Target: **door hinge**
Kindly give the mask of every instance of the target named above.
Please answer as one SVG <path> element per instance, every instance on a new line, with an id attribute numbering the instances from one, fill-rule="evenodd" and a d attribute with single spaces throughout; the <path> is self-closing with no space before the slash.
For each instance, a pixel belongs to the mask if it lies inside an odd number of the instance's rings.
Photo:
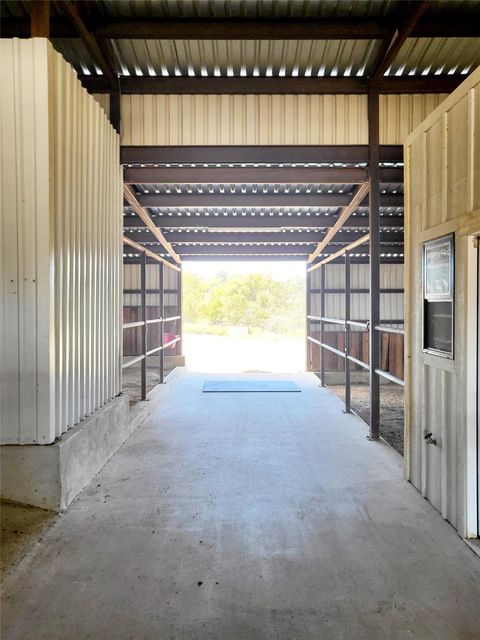
<path id="1" fill-rule="evenodd" d="M 473 241 L 473 245 L 475 249 L 478 249 L 480 246 L 480 236 L 474 236 Z"/>

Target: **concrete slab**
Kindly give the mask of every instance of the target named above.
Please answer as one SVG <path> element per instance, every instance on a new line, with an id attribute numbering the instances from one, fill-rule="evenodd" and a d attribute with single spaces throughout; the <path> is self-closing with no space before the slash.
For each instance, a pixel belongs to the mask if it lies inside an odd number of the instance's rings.
<path id="1" fill-rule="evenodd" d="M 66 508 L 75 497 L 88 483 L 130 435 L 135 427 L 130 418 L 128 400 L 125 396 L 118 396 L 75 426 L 51 445 L 5 445 L 0 448 L 1 470 L 1 492 L 2 498 L 12 501 L 55 511 L 60 511 Z"/>
<path id="2" fill-rule="evenodd" d="M 302 388 L 302 394 L 202 394 L 204 375 L 184 376 L 154 412 L 137 430 L 4 583 L 5 601 L 2 613 L 3 637 L 7 640 L 81 640 L 89 638 L 160 640 L 320 640 L 478 639 L 480 626 L 480 561 L 441 517 L 402 477 L 402 458 L 385 443 L 367 441 L 365 425 L 357 418 L 342 414 L 342 402 L 320 386 L 312 374 L 289 376 Z"/>

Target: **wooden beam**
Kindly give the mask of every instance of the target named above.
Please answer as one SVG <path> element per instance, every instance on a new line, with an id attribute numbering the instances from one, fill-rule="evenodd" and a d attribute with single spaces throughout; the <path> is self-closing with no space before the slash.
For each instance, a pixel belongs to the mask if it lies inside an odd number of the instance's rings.
<path id="1" fill-rule="evenodd" d="M 277 215 L 234 216 L 194 215 L 190 216 L 182 215 L 162 216 L 156 217 L 153 221 L 156 226 L 165 229 L 223 229 L 228 230 L 232 229 L 253 230 L 265 229 L 269 230 L 274 229 L 317 228 L 330 228 L 336 223 L 337 215 L 319 215 L 285 215 L 281 216 Z M 380 226 L 386 228 L 403 228 L 405 218 L 397 215 L 385 215 L 380 218 Z M 343 228 L 369 228 L 369 216 L 352 215 L 345 224 Z M 144 227 L 144 222 L 135 215 L 125 215 L 123 219 L 124 228 L 135 228 Z"/>
<path id="2" fill-rule="evenodd" d="M 332 261 L 344 255 L 348 252 L 352 251 L 356 248 L 368 242 L 369 238 L 369 234 L 367 234 L 353 242 L 319 262 L 312 266 L 307 269 L 307 272 L 310 272 L 316 269 L 322 265 Z"/>
<path id="3" fill-rule="evenodd" d="M 405 20 L 401 26 L 397 29 L 389 41 L 385 39 L 378 58 L 370 74 L 370 86 L 375 87 L 383 77 L 385 72 L 391 65 L 399 53 L 401 48 L 415 27 L 430 5 L 430 0 L 418 0 L 415 2 L 411 3 Z"/>
<path id="4" fill-rule="evenodd" d="M 36 0 L 30 3 L 30 37 L 37 37 L 50 38 L 50 0 Z"/>
<path id="5" fill-rule="evenodd" d="M 325 247 L 343 226 L 358 207 L 368 193 L 369 191 L 369 184 L 366 182 L 360 186 L 347 207 L 345 207 L 342 213 L 333 226 L 328 232 L 323 240 L 318 245 L 314 252 L 309 256 L 308 261 L 310 264 L 320 254 Z"/>
<path id="6" fill-rule="evenodd" d="M 368 163 L 368 145 L 229 145 L 210 145 L 187 146 L 121 146 L 120 156 L 122 164 L 211 163 L 245 163 L 249 164 L 262 163 L 349 163 L 355 164 L 362 163 Z M 380 160 L 384 163 L 403 163 L 403 147 L 399 145 L 381 145 L 380 150 Z"/>
<path id="7" fill-rule="evenodd" d="M 131 189 L 127 185 L 123 185 L 123 193 L 125 198 L 129 203 L 129 205 L 133 208 L 135 212 L 144 223 L 146 227 L 150 230 L 167 252 L 177 263 L 181 262 L 180 258 L 171 245 L 165 238 L 160 230 L 153 222 L 148 212 L 142 207 L 138 203 Z"/>
<path id="8" fill-rule="evenodd" d="M 59 4 L 64 10 L 72 22 L 80 37 L 84 45 L 92 59 L 101 70 L 110 85 L 114 84 L 116 77 L 115 70 L 110 66 L 101 50 L 99 45 L 91 31 L 88 29 L 78 11 L 77 4 L 66 0 L 60 0 Z"/>
<path id="9" fill-rule="evenodd" d="M 156 253 L 129 238 L 124 236 L 122 240 L 123 240 L 123 244 L 127 245 L 135 249 L 136 251 L 145 253 L 147 255 L 151 258 L 166 265 L 171 268 L 177 271 L 181 271 L 181 269 L 163 258 Z"/>
<path id="10" fill-rule="evenodd" d="M 205 208 L 214 207 L 219 209 L 244 208 L 255 208 L 306 207 L 310 208 L 329 207 L 340 207 L 347 206 L 350 202 L 352 195 L 345 193 L 317 193 L 277 194 L 257 192 L 256 194 L 248 193 L 209 193 L 199 194 L 181 193 L 159 194 L 153 193 L 143 194 L 137 193 L 136 198 L 142 207 L 153 207 L 162 209 L 175 208 Z M 404 201 L 402 192 L 395 194 L 381 194 L 380 204 L 384 207 L 403 207 Z M 368 199 L 365 199 L 359 206 L 368 207 Z"/>
<path id="11" fill-rule="evenodd" d="M 183 94 L 220 95 L 297 94 L 301 95 L 318 94 L 368 94 L 368 78 L 364 77 L 243 77 L 180 77 L 120 76 L 120 88 L 122 94 L 145 94 L 154 95 Z M 381 94 L 416 94 L 430 93 L 434 94 L 451 92 L 465 80 L 466 76 L 461 74 L 451 75 L 413 76 L 386 76 L 377 84 Z M 108 93 L 111 87 L 102 76 L 78 76 L 86 90 L 92 93 Z"/>

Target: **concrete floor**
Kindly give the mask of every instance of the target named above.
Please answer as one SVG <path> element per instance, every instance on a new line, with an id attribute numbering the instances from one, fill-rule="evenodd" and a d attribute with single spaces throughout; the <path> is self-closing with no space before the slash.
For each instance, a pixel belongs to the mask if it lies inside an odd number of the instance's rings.
<path id="1" fill-rule="evenodd" d="M 201 394 L 203 381 L 216 375 L 188 374 L 138 430 L 5 581 L 5 601 L 2 614 L 3 640 L 104 640 L 308 640 L 366 639 L 471 640 L 480 638 L 480 561 L 441 517 L 402 477 L 402 459 L 388 444 L 368 442 L 364 425 L 358 418 L 342 415 L 342 401 L 320 387 L 312 374 L 288 375 L 302 386 L 302 394 Z"/>

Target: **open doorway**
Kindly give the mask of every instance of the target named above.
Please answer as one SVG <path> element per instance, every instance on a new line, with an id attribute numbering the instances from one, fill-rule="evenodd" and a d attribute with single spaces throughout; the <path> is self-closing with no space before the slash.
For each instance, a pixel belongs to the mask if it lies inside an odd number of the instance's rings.
<path id="1" fill-rule="evenodd" d="M 189 371 L 230 372 L 236 373 L 247 372 L 299 372 L 305 370 L 305 291 L 306 283 L 304 262 L 232 261 L 214 261 L 210 262 L 188 261 L 183 266 L 184 352 Z"/>

